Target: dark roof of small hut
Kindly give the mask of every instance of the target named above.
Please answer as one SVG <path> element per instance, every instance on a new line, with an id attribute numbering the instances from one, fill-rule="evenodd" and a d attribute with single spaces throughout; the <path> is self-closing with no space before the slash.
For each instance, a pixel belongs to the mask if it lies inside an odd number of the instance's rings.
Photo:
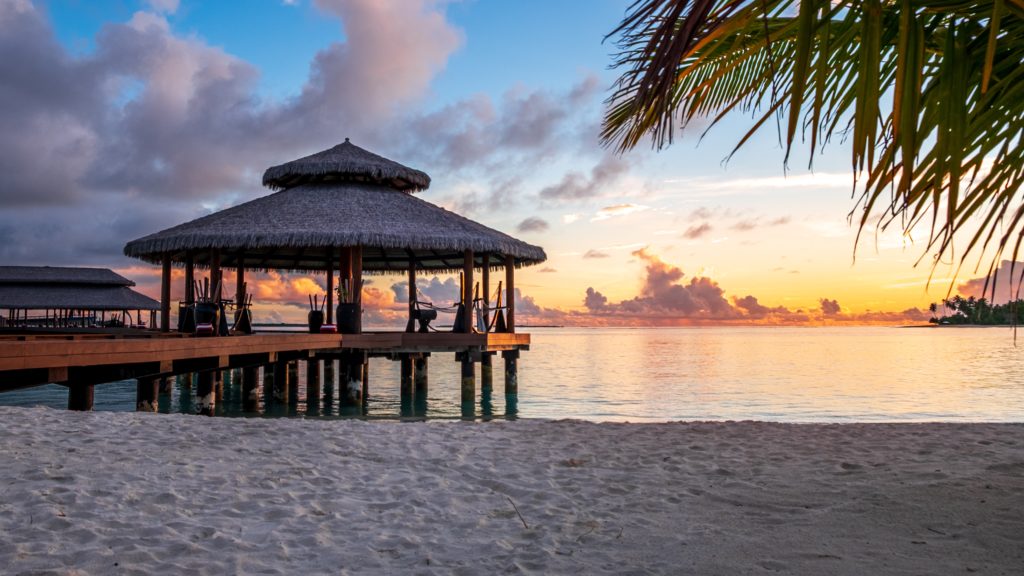
<path id="1" fill-rule="evenodd" d="M 332 148 L 267 169 L 263 177 L 263 184 L 274 190 L 280 190 L 308 183 L 337 181 L 364 182 L 382 184 L 399 190 L 413 192 L 427 189 L 430 184 L 430 178 L 426 173 L 403 165 L 368 151 L 353 144 L 347 138 L 344 142 Z"/>
<path id="2" fill-rule="evenodd" d="M 134 286 L 135 283 L 117 274 L 110 269 L 94 268 L 12 266 L 0 266 L 0 284 L 87 284 L 121 286 Z"/>
<path id="3" fill-rule="evenodd" d="M 155 263 L 168 253 L 173 262 L 181 263 L 190 255 L 197 266 L 209 265 L 209 249 L 221 249 L 221 265 L 234 268 L 241 256 L 247 269 L 321 270 L 327 268 L 328 254 L 334 247 L 363 246 L 363 269 L 368 272 L 405 271 L 412 259 L 420 269 L 447 271 L 462 269 L 465 249 L 474 251 L 475 265 L 481 266 L 483 254 L 491 255 L 490 265 L 501 265 L 503 257 L 512 256 L 517 267 L 545 261 L 544 249 L 523 242 L 404 192 L 429 185 L 429 176 L 368 152 L 347 142 L 329 150 L 267 170 L 263 182 L 286 189 L 197 219 L 127 243 L 124 254 Z M 308 159 L 340 156 L 353 161 L 344 169 L 322 169 Z"/>
<path id="4" fill-rule="evenodd" d="M 131 289 L 135 283 L 107 269 L 87 268 L 0 266 L 0 309 L 72 309 L 95 310 L 157 310 L 161 307 L 158 302 Z"/>

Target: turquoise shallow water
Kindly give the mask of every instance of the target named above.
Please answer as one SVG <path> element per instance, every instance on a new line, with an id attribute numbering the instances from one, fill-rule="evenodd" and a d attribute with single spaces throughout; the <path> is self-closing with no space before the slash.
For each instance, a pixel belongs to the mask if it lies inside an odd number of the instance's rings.
<path id="1" fill-rule="evenodd" d="M 746 419 L 798 422 L 954 421 L 1024 422 L 1024 338 L 1017 348 L 1010 328 L 953 328 L 919 329 L 879 327 L 834 328 L 814 327 L 703 327 L 699 328 L 577 329 L 531 329 L 533 345 L 520 359 L 520 395 L 511 405 L 504 396 L 501 357 L 495 359 L 494 394 L 482 395 L 478 367 L 477 400 L 471 411 L 474 417 L 575 418 L 602 421 L 727 420 Z M 430 391 L 425 403 L 403 407 L 400 400 L 398 364 L 379 357 L 371 360 L 369 400 L 363 412 L 341 416 L 457 418 L 464 415 L 459 400 L 459 367 L 451 354 L 439 354 L 430 358 Z M 0 395 L 0 405 L 41 405 L 66 407 L 66 389 L 52 385 Z M 134 410 L 135 381 L 96 386 L 95 410 Z M 263 410 L 268 415 L 339 416 L 337 401 L 306 412 L 304 369 L 300 369 L 300 402 L 298 407 Z M 242 416 L 238 376 L 227 378 L 218 411 L 225 416 Z M 161 411 L 192 412 L 194 404 L 189 388 L 177 384 L 171 396 L 161 398 Z"/>

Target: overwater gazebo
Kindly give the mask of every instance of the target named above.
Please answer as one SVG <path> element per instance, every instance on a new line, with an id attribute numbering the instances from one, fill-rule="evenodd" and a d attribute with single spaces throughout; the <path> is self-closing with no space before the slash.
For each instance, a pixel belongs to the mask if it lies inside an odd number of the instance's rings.
<path id="1" fill-rule="evenodd" d="M 544 250 L 413 196 L 431 185 L 429 175 L 372 153 L 345 140 L 336 147 L 267 169 L 262 183 L 277 192 L 129 242 L 124 254 L 162 265 L 161 327 L 169 331 L 171 266 L 184 266 L 186 302 L 194 301 L 194 267 L 210 268 L 211 282 L 216 283 L 222 268 L 237 269 L 236 302 L 243 301 L 244 271 L 273 269 L 327 273 L 327 323 L 331 323 L 335 273 L 359 287 L 362 273 L 407 272 L 410 285 L 410 316 L 415 298 L 416 272 L 463 272 L 462 304 L 467 311 L 472 309 L 474 269 L 482 270 L 484 299 L 489 296 L 489 271 L 504 267 L 508 331 L 514 331 L 514 269 L 546 260 Z M 463 322 L 463 331 L 472 331 L 472 322 Z M 359 290 L 355 291 L 355 303 L 360 310 Z"/>

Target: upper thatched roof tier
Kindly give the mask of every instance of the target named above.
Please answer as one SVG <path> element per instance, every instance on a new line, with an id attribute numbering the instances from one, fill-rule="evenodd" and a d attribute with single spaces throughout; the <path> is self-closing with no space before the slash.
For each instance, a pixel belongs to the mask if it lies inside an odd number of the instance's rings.
<path id="1" fill-rule="evenodd" d="M 338 247 L 362 246 L 364 271 L 403 271 L 412 260 L 419 269 L 449 271 L 462 269 L 465 250 L 474 250 L 474 263 L 479 267 L 485 254 L 490 256 L 489 265 L 502 265 L 501 257 L 512 256 L 516 266 L 539 263 L 547 259 L 543 249 L 526 243 L 413 196 L 378 183 L 335 182 L 300 185 L 128 242 L 124 254 L 155 263 L 160 262 L 163 254 L 169 254 L 173 262 L 184 262 L 190 252 L 194 263 L 201 266 L 208 265 L 211 248 L 221 249 L 221 265 L 231 268 L 242 258 L 247 269 L 326 270 L 329 252 L 338 262 Z"/>
<path id="2" fill-rule="evenodd" d="M 344 142 L 332 148 L 267 169 L 263 177 L 263 184 L 275 190 L 279 190 L 305 184 L 331 182 L 367 182 L 385 185 L 402 191 L 413 192 L 427 189 L 430 184 L 430 178 L 426 173 L 403 165 L 370 152 L 353 144 L 347 138 Z"/>

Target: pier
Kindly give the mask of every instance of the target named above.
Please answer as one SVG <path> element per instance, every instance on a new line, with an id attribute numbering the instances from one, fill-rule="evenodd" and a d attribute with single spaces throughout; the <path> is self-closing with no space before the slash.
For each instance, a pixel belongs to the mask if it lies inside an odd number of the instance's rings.
<path id="1" fill-rule="evenodd" d="M 530 335 L 515 332 L 515 269 L 544 262 L 545 251 L 413 196 L 430 186 L 429 175 L 359 148 L 347 140 L 333 148 L 267 169 L 262 183 L 277 192 L 126 243 L 125 255 L 159 266 L 161 282 L 158 313 L 154 301 L 142 302 L 136 307 L 153 311 L 148 326 L 119 329 L 62 323 L 34 326 L 14 320 L 29 317 L 29 308 L 59 308 L 44 301 L 18 300 L 17 307 L 0 302 L 0 309 L 10 309 L 8 327 L 0 332 L 0 392 L 53 382 L 68 387 L 69 409 L 91 410 L 95 385 L 136 378 L 138 410 L 156 410 L 160 390 L 179 375 L 196 389 L 196 413 L 213 415 L 224 373 L 240 369 L 246 406 L 255 407 L 262 401 L 294 406 L 298 401 L 298 361 L 306 362 L 307 402 L 319 402 L 323 390 L 334 391 L 345 405 L 363 404 L 371 392 L 367 359 L 381 356 L 400 363 L 399 387 L 403 406 L 427 392 L 430 357 L 448 352 L 461 364 L 460 401 L 464 414 L 471 414 L 477 389 L 475 364 L 481 364 L 481 392 L 493 390 L 493 359 L 501 353 L 506 394 L 518 395 L 518 358 L 530 345 Z M 308 332 L 261 332 L 253 330 L 253 290 L 248 290 L 247 271 L 289 270 L 324 280 L 324 294 L 309 293 Z M 406 330 L 374 333 L 363 329 L 363 274 L 390 274 L 408 278 Z M 420 273 L 458 274 L 461 288 L 454 302 L 432 302 L 421 297 L 416 278 Z M 81 287 L 64 294 L 60 310 L 90 309 L 74 302 L 88 293 Z M 173 268 L 183 270 L 182 300 L 172 302 Z M 110 290 L 126 291 L 130 281 L 105 277 Z M 39 277 L 40 272 L 13 271 L 11 278 Z M 491 273 L 501 270 L 504 277 L 492 288 Z M 438 329 L 441 313 L 451 328 Z M 256 380 L 262 367 L 263 386 Z"/>

